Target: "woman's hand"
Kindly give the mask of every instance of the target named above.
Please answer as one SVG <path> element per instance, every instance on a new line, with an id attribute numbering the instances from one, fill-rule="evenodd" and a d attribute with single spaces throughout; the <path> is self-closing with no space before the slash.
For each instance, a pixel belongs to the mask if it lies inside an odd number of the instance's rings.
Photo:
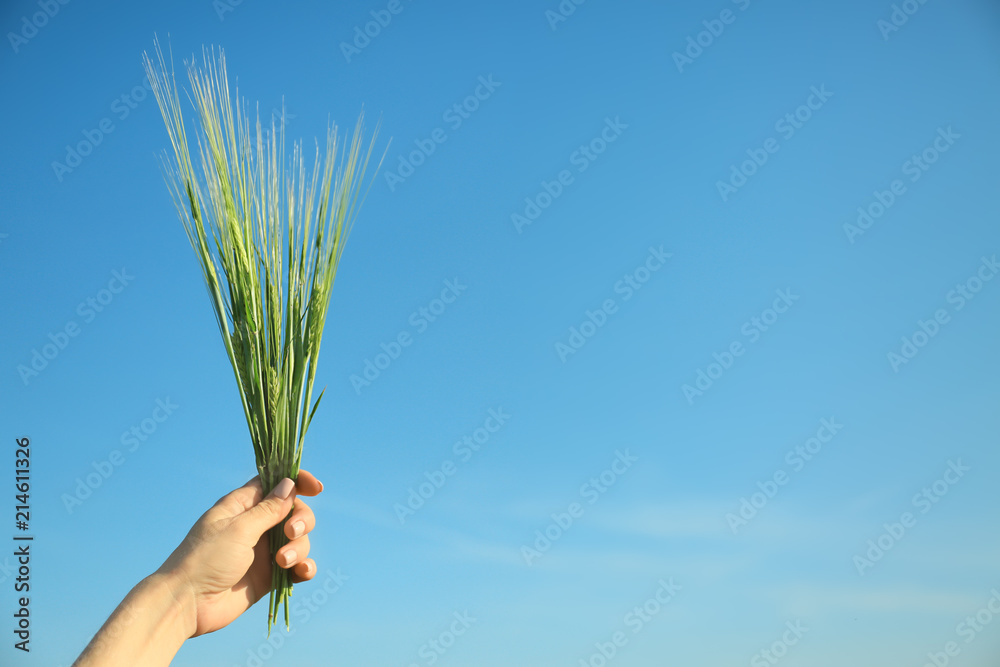
<path id="1" fill-rule="evenodd" d="M 317 495 L 324 487 L 311 473 L 300 471 L 297 484 L 286 478 L 264 499 L 259 477 L 223 497 L 197 521 L 181 544 L 158 570 L 134 587 L 94 637 L 77 660 L 73 667 L 166 667 L 186 639 L 222 628 L 234 620 L 270 590 L 272 569 L 267 532 L 292 512 L 284 530 L 290 541 L 276 555 L 277 566 L 292 569 L 292 581 L 301 582 L 315 577 L 316 563 L 308 557 L 310 546 L 308 534 L 315 526 L 315 515 L 297 495 Z"/>
<path id="2" fill-rule="evenodd" d="M 186 630 L 191 637 L 214 631 L 229 624 L 270 591 L 272 573 L 267 531 L 293 512 L 285 525 L 285 534 L 290 540 L 276 555 L 277 566 L 292 569 L 292 580 L 297 583 L 313 578 L 317 570 L 315 562 L 308 557 L 310 546 L 308 534 L 315 526 L 315 516 L 307 504 L 296 496 L 313 496 L 322 491 L 323 485 L 311 474 L 303 470 L 299 474 L 297 484 L 286 478 L 265 499 L 259 477 L 223 497 L 197 521 L 183 541 L 156 573 L 167 581 L 181 607 Z"/>

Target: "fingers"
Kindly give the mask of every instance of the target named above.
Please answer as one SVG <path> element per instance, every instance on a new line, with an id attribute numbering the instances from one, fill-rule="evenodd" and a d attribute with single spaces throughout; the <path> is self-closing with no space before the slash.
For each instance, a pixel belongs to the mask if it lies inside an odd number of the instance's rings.
<path id="1" fill-rule="evenodd" d="M 288 517 L 294 503 L 295 509 L 285 526 L 285 534 L 292 540 L 303 536 L 315 527 L 315 517 L 311 509 L 302 501 L 295 502 L 297 494 L 308 495 L 316 495 L 322 491 L 323 485 L 316 477 L 307 471 L 300 469 L 297 484 L 286 478 L 279 482 L 268 495 L 264 496 L 259 476 L 254 477 L 243 486 L 233 491 L 217 503 L 218 509 L 233 517 L 236 525 L 243 531 L 247 539 L 255 541 L 266 531 Z"/>
<path id="2" fill-rule="evenodd" d="M 290 540 L 298 538 L 308 533 L 314 529 L 316 521 L 314 513 L 308 505 L 300 498 L 296 498 L 293 510 L 285 525 L 284 530 L 285 534 Z"/>
<path id="3" fill-rule="evenodd" d="M 296 565 L 291 570 L 292 574 L 291 578 L 293 583 L 301 583 L 310 580 L 315 577 L 317 570 L 316 562 L 308 558 Z"/>
<path id="4" fill-rule="evenodd" d="M 311 496 L 315 496 L 323 490 L 323 484 L 312 474 L 305 470 L 300 470 L 297 478 L 296 489 L 298 495 Z"/>
<path id="5" fill-rule="evenodd" d="M 284 531 L 290 542 L 276 552 L 275 561 L 279 566 L 290 570 L 293 583 L 300 583 L 312 579 L 318 570 L 315 561 L 308 557 L 311 545 L 308 535 L 316 526 L 315 514 L 302 498 L 297 497 L 291 514 L 285 524 Z M 314 495 L 322 491 L 322 485 L 313 475 L 301 470 L 296 487 L 297 491 L 304 486 L 307 490 L 312 492 L 307 495 Z"/>
<path id="6" fill-rule="evenodd" d="M 227 495 L 222 500 L 232 498 L 240 502 L 245 512 L 260 502 L 264 497 L 259 475 L 250 479 L 246 484 Z M 315 496 L 323 490 L 323 484 L 312 473 L 300 469 L 296 486 L 296 495 Z"/>
<path id="7" fill-rule="evenodd" d="M 259 537 L 267 530 L 281 522 L 290 512 L 295 499 L 295 486 L 291 479 L 285 478 L 278 483 L 267 497 L 238 516 L 234 520 L 235 524 L 256 542 Z M 246 489 L 250 486 L 250 483 L 241 489 Z"/>
<path id="8" fill-rule="evenodd" d="M 233 503 L 232 508 L 238 511 L 233 513 L 244 512 L 252 508 L 256 505 L 264 498 L 264 494 L 259 476 L 255 476 L 242 486 L 236 489 L 219 501 L 216 505 L 228 505 L 228 503 Z"/>
<path id="9" fill-rule="evenodd" d="M 279 549 L 275 557 L 276 563 L 281 567 L 287 569 L 303 562 L 307 559 L 311 545 L 308 535 L 294 540 Z"/>
<path id="10" fill-rule="evenodd" d="M 264 499 L 264 494 L 259 475 L 252 478 L 245 484 L 223 497 L 216 503 L 216 507 L 222 507 L 226 509 L 233 515 L 250 510 Z M 305 470 L 300 470 L 295 490 L 297 495 L 314 496 L 323 491 L 323 484 L 313 475 Z"/>
<path id="11" fill-rule="evenodd" d="M 311 545 L 308 534 L 315 526 L 315 515 L 302 498 L 297 498 L 291 515 L 285 525 L 285 534 L 290 539 L 289 543 L 279 549 L 275 557 L 276 563 L 281 567 L 292 570 L 293 580 L 304 581 L 312 578 L 316 571 L 316 563 L 308 557 Z"/>
<path id="12" fill-rule="evenodd" d="M 316 575 L 317 571 L 317 567 L 315 563 L 312 559 L 308 559 L 298 564 L 291 569 L 291 581 L 294 583 L 301 583 L 313 579 Z"/>

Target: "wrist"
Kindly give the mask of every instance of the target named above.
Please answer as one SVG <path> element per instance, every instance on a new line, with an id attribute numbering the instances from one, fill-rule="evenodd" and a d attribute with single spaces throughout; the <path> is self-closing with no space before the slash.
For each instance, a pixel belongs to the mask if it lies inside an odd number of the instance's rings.
<path id="1" fill-rule="evenodd" d="M 166 611 L 164 631 L 174 638 L 182 642 L 194 636 L 197 629 L 197 612 L 196 597 L 193 589 L 189 582 L 182 576 L 174 572 L 162 572 L 158 571 L 143 580 L 142 585 L 149 588 L 156 596 L 163 600 Z"/>

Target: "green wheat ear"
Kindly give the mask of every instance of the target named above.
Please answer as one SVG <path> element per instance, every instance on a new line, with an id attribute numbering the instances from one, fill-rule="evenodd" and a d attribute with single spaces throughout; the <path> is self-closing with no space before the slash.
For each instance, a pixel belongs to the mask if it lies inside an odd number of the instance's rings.
<path id="1" fill-rule="evenodd" d="M 172 64 L 168 70 L 157 39 L 154 60 L 144 53 L 144 66 L 167 129 L 175 160 L 163 159 L 165 177 L 183 226 L 199 260 L 222 339 L 234 372 L 265 494 L 284 477 L 298 478 L 305 434 L 323 393 L 312 403 L 313 381 L 332 287 L 343 249 L 363 198 L 361 187 L 371 156 L 378 127 L 365 149 L 363 145 L 363 112 L 347 145 L 339 146 L 337 126 L 328 125 L 325 152 L 317 144 L 315 160 L 308 174 L 300 142 L 292 145 L 290 167 L 286 169 L 284 122 L 276 126 L 272 116 L 270 132 L 263 132 L 258 113 L 253 126 L 238 92 L 231 98 L 223 50 L 202 51 L 203 66 L 188 62 L 189 97 L 197 117 L 194 145 L 189 141 Z M 274 566 L 269 600 L 268 633 L 275 621 L 280 604 L 284 603 L 285 624 L 289 627 L 288 600 L 292 587 L 287 570 Z M 269 533 L 272 561 L 274 553 L 287 542 L 281 523 Z"/>

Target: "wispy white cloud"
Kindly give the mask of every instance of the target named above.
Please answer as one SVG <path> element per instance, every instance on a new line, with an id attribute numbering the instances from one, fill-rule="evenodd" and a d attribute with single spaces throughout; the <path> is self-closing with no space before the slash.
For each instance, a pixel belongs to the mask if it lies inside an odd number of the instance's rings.
<path id="1" fill-rule="evenodd" d="M 990 593 L 979 596 L 963 591 L 905 586 L 889 586 L 825 584 L 806 582 L 797 583 L 762 589 L 761 593 L 782 606 L 789 615 L 813 616 L 825 613 L 834 613 L 847 611 L 896 613 L 903 612 L 915 612 L 939 614 L 967 614 L 979 608 Z"/>
<path id="2" fill-rule="evenodd" d="M 732 509 L 720 503 L 701 502 L 693 503 L 649 504 L 629 510 L 618 508 L 610 509 L 596 508 L 592 515 L 592 524 L 607 531 L 654 538 L 714 537 L 725 538 L 733 536 L 725 521 L 725 514 Z"/>

